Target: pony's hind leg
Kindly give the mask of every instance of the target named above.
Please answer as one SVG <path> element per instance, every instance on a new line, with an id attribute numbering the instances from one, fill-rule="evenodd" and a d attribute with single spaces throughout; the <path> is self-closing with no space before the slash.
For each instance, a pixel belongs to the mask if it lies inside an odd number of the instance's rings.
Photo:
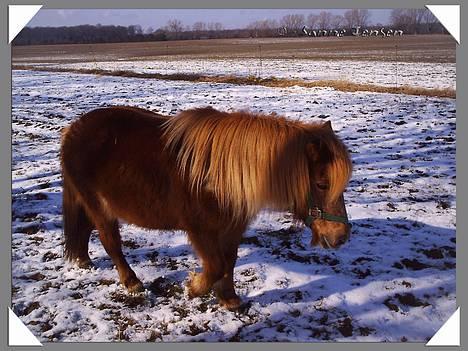
<path id="1" fill-rule="evenodd" d="M 89 239 L 94 226 L 93 222 L 86 212 L 85 208 L 79 200 L 77 192 L 74 189 L 67 176 L 63 175 L 63 222 L 64 244 L 64 252 L 65 258 L 76 265 L 81 268 L 88 268 L 93 266 L 88 251 Z"/>
<path id="2" fill-rule="evenodd" d="M 83 219 L 82 223 L 79 229 L 80 233 L 79 235 L 81 239 L 80 241 L 76 243 L 77 247 L 77 255 L 75 259 L 75 262 L 79 268 L 91 268 L 94 266 L 89 256 L 89 242 L 92 231 L 94 229 L 94 225 L 87 219 Z"/>
<path id="3" fill-rule="evenodd" d="M 74 217 L 70 218 L 70 211 L 68 211 L 68 216 L 64 227 L 65 239 L 65 257 L 72 263 L 81 268 L 91 268 L 93 265 L 88 252 L 90 236 L 94 226 L 86 214 L 84 208 L 78 205 L 74 210 Z M 73 220 L 72 224 L 68 223 Z"/>
<path id="4" fill-rule="evenodd" d="M 98 231 L 101 242 L 105 250 L 111 258 L 117 269 L 120 278 L 120 282 L 127 288 L 129 292 L 139 292 L 144 290 L 143 285 L 129 265 L 125 259 L 122 251 L 120 234 L 117 219 L 113 217 L 112 213 L 105 206 L 93 192 L 89 191 L 81 191 L 81 198 L 83 202 L 83 207 L 85 208 L 90 220 Z M 86 189 L 86 185 L 82 185 L 79 189 Z"/>
<path id="5" fill-rule="evenodd" d="M 117 219 L 102 221 L 97 226 L 99 233 L 100 239 L 106 251 L 116 266 L 120 278 L 120 282 L 125 286 L 130 293 L 134 293 L 144 291 L 143 285 L 127 262 L 123 254 L 121 244 L 121 239 Z"/>

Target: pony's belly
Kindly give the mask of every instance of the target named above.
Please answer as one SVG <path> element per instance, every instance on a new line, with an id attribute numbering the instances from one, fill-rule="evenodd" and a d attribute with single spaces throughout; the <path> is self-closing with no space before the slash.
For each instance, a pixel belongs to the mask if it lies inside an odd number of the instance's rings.
<path id="1" fill-rule="evenodd" d="M 133 201 L 129 198 L 125 199 L 120 199 L 112 198 L 112 196 L 101 196 L 101 203 L 110 217 L 121 219 L 128 223 L 147 229 L 172 230 L 183 229 L 182 223 L 178 220 L 177 209 L 171 206 L 167 202 L 155 200 L 151 203 L 139 201 Z M 137 197 L 136 195 L 135 199 L 142 199 L 142 197 Z"/>
<path id="2" fill-rule="evenodd" d="M 117 211 L 117 216 L 122 219 L 129 223 L 148 229 L 165 230 L 173 230 L 182 229 L 176 218 L 166 211 L 162 211 L 161 209 L 150 209 L 152 208 L 143 209 L 140 211 L 136 211 L 135 208 L 130 207 L 123 211 Z"/>

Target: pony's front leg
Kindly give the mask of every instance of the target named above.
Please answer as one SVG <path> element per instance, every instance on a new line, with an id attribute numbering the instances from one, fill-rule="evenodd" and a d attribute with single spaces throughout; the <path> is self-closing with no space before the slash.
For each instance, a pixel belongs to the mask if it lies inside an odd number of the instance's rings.
<path id="1" fill-rule="evenodd" d="M 206 276 L 205 271 L 200 273 L 192 272 L 189 273 L 189 280 L 187 286 L 189 298 L 192 298 L 205 295 L 209 292 L 213 284 Z"/>
<path id="2" fill-rule="evenodd" d="M 204 295 L 208 293 L 212 288 L 214 283 L 222 278 L 223 272 L 223 266 L 221 261 L 217 262 L 221 265 L 216 267 L 211 264 L 212 263 L 202 259 L 203 272 L 199 273 L 191 272 L 190 275 L 188 285 L 187 284 L 189 298 L 192 298 Z M 213 257 L 209 259 L 213 260 Z"/>
<path id="3" fill-rule="evenodd" d="M 214 289 L 220 305 L 230 310 L 237 310 L 241 304 L 242 301 L 235 291 L 233 279 L 233 273 L 225 273 L 222 279 L 218 281 L 214 284 Z"/>
<path id="4" fill-rule="evenodd" d="M 237 258 L 238 247 L 240 243 L 243 231 L 243 227 L 239 229 L 231 232 L 227 236 L 220 241 L 223 243 L 222 248 L 224 256 L 225 268 L 223 277 L 213 285 L 220 304 L 230 310 L 237 310 L 241 304 L 241 300 L 235 291 L 233 276 L 235 266 Z"/>
<path id="5" fill-rule="evenodd" d="M 217 233 L 213 235 L 201 234 L 189 232 L 189 237 L 193 247 L 201 261 L 203 269 L 202 273 L 190 273 L 189 281 L 187 285 L 189 297 L 191 298 L 207 294 L 211 289 L 214 283 L 222 278 L 224 273 L 224 265 L 225 265 L 218 242 L 218 237 Z"/>

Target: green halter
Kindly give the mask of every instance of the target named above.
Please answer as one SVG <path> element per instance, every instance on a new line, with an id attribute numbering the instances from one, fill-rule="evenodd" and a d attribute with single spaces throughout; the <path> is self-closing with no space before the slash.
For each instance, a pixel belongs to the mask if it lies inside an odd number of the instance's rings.
<path id="1" fill-rule="evenodd" d="M 346 224 L 351 225 L 348 220 L 347 216 L 339 216 L 327 213 L 313 204 L 312 197 L 310 193 L 309 192 L 308 199 L 308 215 L 305 220 L 306 226 L 310 226 L 314 220 L 319 219 L 343 223 Z"/>

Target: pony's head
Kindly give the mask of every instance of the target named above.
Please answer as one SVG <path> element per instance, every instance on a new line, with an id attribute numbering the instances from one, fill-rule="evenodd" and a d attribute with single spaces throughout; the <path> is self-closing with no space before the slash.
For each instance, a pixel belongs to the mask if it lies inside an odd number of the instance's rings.
<path id="1" fill-rule="evenodd" d="M 336 248 L 346 242 L 349 237 L 350 229 L 343 194 L 351 175 L 352 169 L 352 164 L 347 150 L 343 143 L 338 139 L 332 129 L 330 122 L 326 122 L 319 129 L 315 128 L 306 146 L 306 154 L 308 163 L 309 183 L 309 191 L 307 195 L 306 206 L 302 206 L 297 216 L 305 222 L 313 231 L 312 245 L 319 245 L 325 248 Z"/>

